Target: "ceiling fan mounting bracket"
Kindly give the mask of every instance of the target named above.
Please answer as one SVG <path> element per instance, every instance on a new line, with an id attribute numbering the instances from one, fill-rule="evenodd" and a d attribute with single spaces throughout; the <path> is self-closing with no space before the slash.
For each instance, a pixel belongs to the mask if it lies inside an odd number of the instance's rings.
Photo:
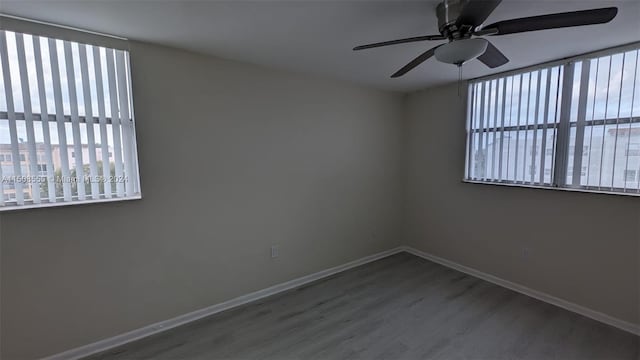
<path id="1" fill-rule="evenodd" d="M 456 24 L 459 16 L 463 7 L 466 2 L 465 0 L 445 0 L 438 4 L 436 9 L 436 13 L 438 20 L 438 28 L 441 33 L 452 25 Z"/>

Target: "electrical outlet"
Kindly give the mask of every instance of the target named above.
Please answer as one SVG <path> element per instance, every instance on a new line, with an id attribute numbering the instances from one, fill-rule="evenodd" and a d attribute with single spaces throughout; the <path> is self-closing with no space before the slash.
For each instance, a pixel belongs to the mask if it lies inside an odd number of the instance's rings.
<path id="1" fill-rule="evenodd" d="M 531 249 L 528 247 L 524 247 L 522 250 L 522 257 L 526 259 L 530 258 L 531 254 Z"/>
<path id="2" fill-rule="evenodd" d="M 272 245 L 271 248 L 271 258 L 277 258 L 279 255 L 279 246 L 277 245 Z"/>

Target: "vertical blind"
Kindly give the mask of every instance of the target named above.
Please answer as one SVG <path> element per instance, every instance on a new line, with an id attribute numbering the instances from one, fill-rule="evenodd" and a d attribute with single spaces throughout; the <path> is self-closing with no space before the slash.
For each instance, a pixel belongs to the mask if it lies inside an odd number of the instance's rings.
<path id="1" fill-rule="evenodd" d="M 633 194 L 640 194 L 640 84 L 639 51 L 637 47 L 593 58 L 580 59 L 555 66 L 544 67 L 489 79 L 481 79 L 468 83 L 467 143 L 465 177 L 466 181 L 578 189 Z"/>
<path id="2" fill-rule="evenodd" d="M 133 198 L 140 194 L 131 93 L 129 58 L 126 51 L 3 30 L 0 33 L 0 70 L 2 77 L 0 92 L 0 205 L 5 208 L 63 203 Z"/>

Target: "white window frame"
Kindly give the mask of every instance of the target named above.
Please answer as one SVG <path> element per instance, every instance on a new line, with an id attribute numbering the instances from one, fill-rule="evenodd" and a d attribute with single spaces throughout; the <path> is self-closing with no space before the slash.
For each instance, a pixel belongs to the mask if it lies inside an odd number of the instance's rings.
<path id="1" fill-rule="evenodd" d="M 571 104 L 573 87 L 574 63 L 640 49 L 640 41 L 567 58 L 472 79 L 468 81 L 466 121 L 466 143 L 464 177 L 463 175 L 462 183 L 495 185 L 541 189 L 605 194 L 640 197 L 640 193 L 623 189 L 610 190 L 577 184 L 566 184 L 569 155 L 569 148 L 571 121 Z M 556 149 L 551 172 L 552 184 L 548 186 L 516 181 L 497 181 L 489 179 L 471 179 L 469 175 L 472 164 L 471 157 L 474 151 L 470 147 L 471 142 L 469 138 L 473 132 L 471 123 L 472 115 L 473 93 L 470 86 L 474 83 L 498 79 L 543 69 L 549 69 L 555 66 L 563 67 L 562 87 L 557 91 L 561 92 L 560 110 L 555 143 Z M 602 119 L 585 121 L 582 115 L 582 122 L 578 121 L 577 127 L 584 127 L 591 124 L 596 125 L 609 124 L 607 119 Z M 580 81 L 579 102 L 583 102 L 587 92 L 588 81 Z M 572 170 L 580 175 L 582 156 L 575 156 Z M 627 123 L 640 123 L 640 117 L 635 116 L 629 119 Z M 580 73 L 588 78 L 590 71 L 583 68 Z M 634 82 L 635 87 L 640 86 L 640 78 Z M 582 144 L 576 144 L 575 148 L 584 148 Z M 583 137 L 576 136 L 581 142 Z M 544 174 L 544 168 L 540 169 Z M 573 179 L 579 178 L 573 175 Z"/>
<path id="2" fill-rule="evenodd" d="M 89 194 L 69 200 L 65 194 L 65 200 L 52 202 L 43 197 L 38 204 L 33 200 L 25 201 L 21 204 L 5 204 L 1 201 L 0 212 L 37 208 L 67 206 L 108 202 L 137 200 L 142 198 L 140 183 L 136 130 L 131 82 L 131 68 L 128 54 L 129 44 L 127 39 L 115 36 L 59 25 L 4 14 L 0 14 L 0 30 L 46 38 L 77 43 L 81 46 L 92 45 L 107 48 L 107 51 L 120 51 L 121 55 L 116 55 L 112 66 L 125 67 L 130 81 L 123 81 L 123 72 L 117 72 L 119 93 L 128 92 L 128 100 L 120 97 L 118 107 L 123 110 L 122 114 L 114 115 L 110 118 L 105 116 L 101 110 L 98 121 L 95 116 L 79 116 L 75 114 L 58 116 L 54 114 L 48 114 L 48 121 L 55 123 L 56 121 L 85 123 L 89 121 L 97 125 L 102 122 L 112 124 L 116 119 L 120 123 L 129 122 L 127 129 L 122 135 L 127 143 L 121 146 L 129 146 L 125 151 L 128 158 L 125 162 L 127 177 L 132 185 L 124 189 L 123 183 L 116 183 L 118 196 L 112 197 L 110 193 L 105 193 L 105 197 L 95 198 Z M 33 114 L 32 118 L 41 122 L 41 114 Z M 29 115 L 24 112 L 14 115 L 25 117 Z M 107 151 L 107 158 L 111 156 L 111 151 Z M 32 166 L 36 167 L 40 162 L 36 161 Z M 66 159 L 62 159 L 62 164 L 67 164 Z M 21 190 L 22 186 L 16 186 L 16 190 Z M 13 197 L 16 201 L 23 196 Z M 1 191 L 0 196 L 5 196 Z M 75 91 L 83 91 L 82 88 Z M 105 169 L 110 165 L 106 164 Z"/>

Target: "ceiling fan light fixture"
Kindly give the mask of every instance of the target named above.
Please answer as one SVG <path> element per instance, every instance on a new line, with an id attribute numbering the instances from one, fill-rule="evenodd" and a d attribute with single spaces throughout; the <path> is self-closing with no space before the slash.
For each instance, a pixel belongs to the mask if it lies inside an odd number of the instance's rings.
<path id="1" fill-rule="evenodd" d="M 435 56 L 438 61 L 451 64 L 462 65 L 468 61 L 476 58 L 481 55 L 486 51 L 488 44 L 487 40 L 480 38 L 475 38 L 473 39 L 467 39 L 452 41 L 435 49 Z"/>

